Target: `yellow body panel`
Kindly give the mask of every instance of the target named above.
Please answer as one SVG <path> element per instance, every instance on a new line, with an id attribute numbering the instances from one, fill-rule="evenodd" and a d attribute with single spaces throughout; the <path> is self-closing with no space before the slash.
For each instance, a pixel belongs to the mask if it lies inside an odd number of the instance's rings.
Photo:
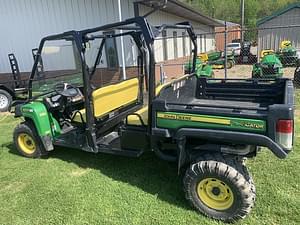
<path id="1" fill-rule="evenodd" d="M 100 117 L 115 109 L 128 104 L 137 100 L 138 92 L 138 79 L 137 78 L 126 81 L 120 83 L 115 85 L 111 85 L 97 90 L 93 93 L 94 107 L 96 117 Z M 135 112 L 135 113 L 140 115 L 145 125 L 149 124 L 148 123 L 148 106 L 144 106 L 144 107 Z M 134 115 L 130 115 L 126 118 L 129 125 L 142 125 L 140 120 L 138 116 Z M 171 81 L 162 85 L 156 86 L 156 97 L 160 93 L 163 87 L 167 86 L 176 81 L 181 80 L 189 76 L 190 75 L 187 75 Z M 78 112 L 73 120 L 73 121 L 78 122 L 82 122 L 82 121 Z M 86 120 L 85 109 L 80 110 L 82 115 L 85 123 Z M 99 108 L 102 104 L 107 104 L 103 106 L 104 110 Z M 101 98 L 105 97 L 105 103 Z M 96 107 L 98 107 L 97 115 L 96 112 Z M 130 96 L 125 96 L 128 94 Z M 113 88 L 110 86 L 114 86 Z M 120 96 L 124 96 L 123 98 Z M 122 83 L 127 82 L 124 84 Z M 117 90 L 114 89 L 117 88 Z M 118 92 L 116 93 L 113 92 Z"/>
<path id="2" fill-rule="evenodd" d="M 148 123 L 148 106 L 146 106 L 144 107 L 134 113 L 139 114 L 144 124 L 147 125 Z M 138 125 L 138 126 L 142 125 L 140 118 L 136 115 L 129 115 L 127 118 L 127 124 L 130 125 Z"/>
<path id="3" fill-rule="evenodd" d="M 126 106 L 137 101 L 138 99 L 138 90 L 139 92 L 138 78 L 134 78 L 129 80 L 123 81 L 119 83 L 100 88 L 96 90 L 92 93 L 92 97 L 94 106 L 94 113 L 96 118 L 102 117 L 110 112 L 122 107 Z M 73 121 L 78 122 L 82 122 L 79 112 L 74 117 Z M 84 122 L 86 122 L 85 108 L 79 111 L 82 115 Z"/>
<path id="4" fill-rule="evenodd" d="M 224 69 L 224 65 L 212 65 L 212 68 L 215 69 Z"/>
<path id="5" fill-rule="evenodd" d="M 148 123 L 148 106 L 146 106 L 134 113 L 139 114 L 143 121 L 146 126 Z M 166 86 L 170 85 L 172 83 L 177 82 L 175 81 L 181 80 L 189 76 L 188 74 L 177 79 L 175 79 L 162 85 L 157 86 L 155 92 L 156 96 L 160 94 L 161 90 Z M 127 118 L 127 124 L 130 125 L 142 125 L 140 120 L 138 116 L 134 115 L 129 115 Z"/>
<path id="6" fill-rule="evenodd" d="M 206 53 L 200 53 L 198 56 L 201 60 L 202 61 L 204 62 L 208 61 L 208 54 Z"/>
<path id="7" fill-rule="evenodd" d="M 92 97 L 94 106 L 94 113 L 95 117 L 99 117 L 103 116 L 112 111 L 126 105 L 133 103 L 138 100 L 138 92 L 139 90 L 138 79 L 136 78 L 128 80 L 127 80 L 117 84 L 107 86 L 96 90 L 92 93 Z"/>
<path id="8" fill-rule="evenodd" d="M 270 49 L 265 49 L 267 50 L 262 50 L 261 53 L 261 58 L 265 56 L 266 55 L 274 53 L 274 50 Z"/>
<path id="9" fill-rule="evenodd" d="M 291 46 L 291 42 L 292 41 L 286 40 L 281 42 L 280 47 L 281 49 L 286 47 L 290 47 Z"/>

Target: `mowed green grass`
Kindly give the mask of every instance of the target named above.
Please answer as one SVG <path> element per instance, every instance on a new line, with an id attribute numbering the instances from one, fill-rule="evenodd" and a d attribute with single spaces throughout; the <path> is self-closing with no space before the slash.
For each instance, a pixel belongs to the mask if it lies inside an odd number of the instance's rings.
<path id="1" fill-rule="evenodd" d="M 96 155 L 71 149 L 57 149 L 46 159 L 30 159 L 22 157 L 18 154 L 12 144 L 12 133 L 13 129 L 19 121 L 10 116 L 0 115 L 0 122 L 0 224 L 40 224 L 44 225 L 49 224 L 123 224 L 203 224 L 214 225 L 223 223 L 204 217 L 192 209 L 184 197 L 181 180 L 177 175 L 176 166 L 158 159 L 153 154 L 145 154 L 141 158 L 136 159 L 100 154 Z M 278 160 L 268 149 L 262 152 L 254 159 L 248 161 L 248 166 L 254 178 L 257 190 L 257 197 L 256 206 L 248 217 L 235 224 L 267 225 L 300 224 L 300 193 L 299 189 L 300 175 L 300 128 L 299 114 L 297 112 L 297 127 L 295 150 L 284 160 Z"/>

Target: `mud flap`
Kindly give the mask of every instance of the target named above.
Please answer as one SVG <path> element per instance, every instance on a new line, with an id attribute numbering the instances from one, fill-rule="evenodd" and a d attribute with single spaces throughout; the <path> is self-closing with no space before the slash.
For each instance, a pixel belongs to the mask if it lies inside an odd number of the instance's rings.
<path id="1" fill-rule="evenodd" d="M 186 138 L 184 137 L 181 138 L 177 140 L 178 161 L 178 175 L 180 174 L 180 170 L 182 166 L 186 163 L 187 159 L 187 155 L 185 147 L 186 142 Z"/>
<path id="2" fill-rule="evenodd" d="M 46 150 L 46 151 L 50 151 L 54 150 L 54 147 L 52 143 L 52 137 L 49 135 L 48 135 L 41 137 L 41 139 L 42 143 Z"/>

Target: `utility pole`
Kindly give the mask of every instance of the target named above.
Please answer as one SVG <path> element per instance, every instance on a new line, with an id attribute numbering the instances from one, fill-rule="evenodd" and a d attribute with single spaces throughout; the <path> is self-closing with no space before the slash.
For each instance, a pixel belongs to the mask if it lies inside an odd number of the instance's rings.
<path id="1" fill-rule="evenodd" d="M 126 71 L 125 58 L 124 47 L 124 43 L 123 36 L 120 36 L 121 46 L 122 63 L 123 81 L 124 80 L 126 80 Z M 122 19 L 122 13 L 121 4 L 121 0 L 118 0 L 118 4 L 119 16 L 119 20 L 121 23 Z M 120 34 L 124 33 L 123 32 L 123 30 L 120 30 Z"/>
<path id="2" fill-rule="evenodd" d="M 227 21 L 225 21 L 225 27 L 224 40 L 225 44 L 224 49 L 225 62 L 224 71 L 225 75 L 225 79 L 227 79 L 227 64 L 228 60 L 227 55 L 227 30 L 228 32 L 227 27 Z"/>
<path id="3" fill-rule="evenodd" d="M 244 16 L 245 4 L 244 0 L 240 0 L 240 12 L 241 22 L 240 20 L 241 26 L 241 45 L 244 41 Z"/>

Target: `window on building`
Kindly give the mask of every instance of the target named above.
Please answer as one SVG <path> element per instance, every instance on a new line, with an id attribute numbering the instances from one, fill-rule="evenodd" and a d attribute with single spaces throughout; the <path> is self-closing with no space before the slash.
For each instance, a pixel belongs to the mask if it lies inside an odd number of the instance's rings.
<path id="1" fill-rule="evenodd" d="M 178 52 L 177 37 L 177 31 L 173 31 L 173 35 L 174 47 L 174 57 L 175 59 L 178 58 Z"/>
<path id="2" fill-rule="evenodd" d="M 116 42 L 115 38 L 106 38 L 105 43 L 105 50 L 107 63 L 107 67 L 110 69 L 114 69 L 119 68 L 118 54 Z M 112 34 L 112 32 L 108 33 L 104 33 L 107 34 Z"/>
<path id="3" fill-rule="evenodd" d="M 186 37 L 186 32 L 182 32 L 182 42 L 183 52 L 183 56 L 186 56 L 186 40 L 184 39 L 186 39 L 185 35 Z"/>
<path id="4" fill-rule="evenodd" d="M 167 31 L 165 30 L 162 31 L 163 45 L 163 59 L 164 61 L 168 60 L 168 54 L 167 39 Z"/>

